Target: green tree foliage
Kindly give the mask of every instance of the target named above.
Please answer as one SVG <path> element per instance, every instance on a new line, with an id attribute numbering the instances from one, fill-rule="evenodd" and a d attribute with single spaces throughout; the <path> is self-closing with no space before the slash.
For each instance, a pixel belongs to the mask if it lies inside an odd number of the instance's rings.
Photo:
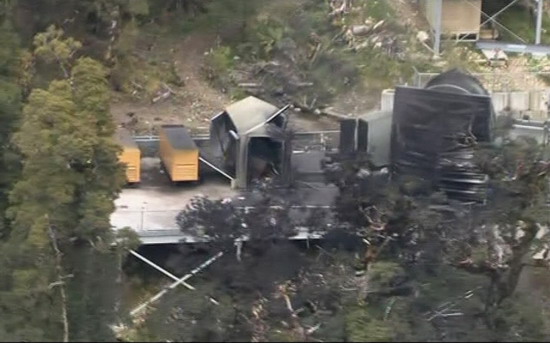
<path id="1" fill-rule="evenodd" d="M 57 64 L 64 74 L 65 78 L 69 78 L 68 66 L 76 51 L 82 47 L 81 43 L 70 37 L 66 38 L 63 37 L 64 33 L 62 29 L 58 28 L 51 24 L 45 32 L 37 34 L 34 38 L 34 49 L 36 56 L 44 59 L 48 63 L 53 63 Z"/>
<path id="2" fill-rule="evenodd" d="M 10 210 L 10 214 L 13 219 L 14 235 L 24 240 L 32 233 L 35 218 L 50 214 L 52 221 L 61 228 L 68 228 L 76 219 L 71 207 L 79 176 L 79 172 L 69 167 L 72 162 L 89 160 L 92 149 L 92 142 L 86 139 L 91 135 L 86 124 L 74 120 L 75 106 L 71 99 L 72 93 L 69 81 L 54 81 L 47 90 L 36 90 L 30 95 L 28 104 L 24 108 L 22 125 L 20 131 L 14 136 L 14 141 L 25 158 L 22 178 L 15 186 L 11 196 L 13 206 Z M 71 232 L 63 232 L 63 236 L 70 236 Z M 47 241 L 41 243 L 47 246 Z"/>
<path id="3" fill-rule="evenodd" d="M 405 268 L 405 285 L 414 290 L 417 299 L 411 303 L 406 293 L 394 293 L 402 287 L 386 287 L 387 292 L 367 296 L 367 307 L 355 307 L 351 314 L 348 332 L 358 339 L 369 339 L 368 322 L 381 319 L 380 300 L 392 296 L 405 297 L 398 301 L 405 310 L 395 310 L 391 324 L 405 320 L 405 334 L 392 331 L 391 339 L 406 339 L 471 340 L 481 337 L 498 340 L 508 339 L 515 335 L 516 339 L 541 339 L 545 334 L 544 325 L 535 319 L 541 312 L 529 313 L 524 306 L 519 306 L 517 290 L 525 265 L 530 263 L 531 256 L 542 249 L 547 239 L 542 233 L 540 225 L 548 225 L 549 168 L 547 147 L 540 146 L 532 140 L 523 138 L 512 140 L 502 136 L 494 145 L 478 147 L 478 164 L 491 178 L 491 195 L 486 205 L 468 208 L 448 200 L 442 194 L 432 193 L 417 180 L 402 180 L 398 183 L 385 183 L 382 172 L 371 169 L 367 161 L 360 156 L 356 161 L 338 162 L 327 165 L 327 177 L 341 188 L 334 215 L 346 226 L 348 235 L 366 238 L 369 245 L 357 268 L 365 271 L 366 278 L 372 282 L 378 264 L 387 261 L 397 262 Z M 460 294 L 478 288 L 468 300 L 460 302 L 460 319 L 443 319 L 433 311 Z M 512 324 L 515 317 L 533 328 L 529 333 Z M 434 278 L 441 280 L 457 280 L 450 282 L 434 282 Z M 415 317 L 423 318 L 419 322 L 411 319 Z M 353 324 L 364 321 L 364 326 Z M 422 284 L 431 286 L 427 289 Z"/>
<path id="4" fill-rule="evenodd" d="M 231 329 L 237 317 L 236 309 L 232 304 L 232 299 L 211 284 L 202 285 L 198 290 L 191 292 L 182 290 L 174 292 L 166 296 L 157 307 L 156 311 L 149 317 L 144 327 L 140 329 L 139 336 L 150 341 L 163 341 L 170 340 L 183 342 L 194 341 L 226 341 L 232 336 Z M 240 339 L 247 340 L 244 336 Z"/>
<path id="5" fill-rule="evenodd" d="M 0 239 L 7 233 L 6 224 L 4 218 L 4 214 L 7 204 L 7 193 L 14 179 L 17 174 L 18 168 L 17 156 L 10 147 L 10 142 L 11 136 L 16 127 L 21 107 L 21 91 L 18 83 L 19 69 L 18 71 L 20 50 L 18 37 L 12 29 L 9 21 L 2 20 L 0 26 Z"/>
<path id="6" fill-rule="evenodd" d="M 359 307 L 358 308 L 350 312 L 346 318 L 346 322 L 349 339 L 350 342 L 388 342 L 393 340 L 393 334 L 392 329 L 388 324 L 377 318 L 367 310 Z"/>
<path id="7" fill-rule="evenodd" d="M 289 202 L 283 203 L 264 192 L 258 202 L 251 208 L 247 210 L 237 208 L 230 202 L 222 200 L 212 200 L 201 197 L 193 199 L 189 205 L 177 217 L 177 223 L 183 232 L 199 237 L 209 237 L 215 245 L 222 249 L 228 249 L 238 240 L 247 239 L 252 246 L 262 247 L 271 243 L 284 240 L 296 234 L 299 223 L 288 215 L 291 206 Z"/>
<path id="8" fill-rule="evenodd" d="M 109 216 L 114 209 L 113 201 L 117 195 L 124 180 L 123 170 L 118 162 L 117 155 L 119 148 L 113 140 L 114 126 L 109 111 L 110 91 L 106 78 L 106 70 L 97 62 L 89 58 L 79 58 L 70 70 L 70 51 L 62 46 L 71 39 L 60 41 L 61 33 L 50 29 L 45 35 L 37 37 L 37 53 L 52 57 L 58 62 L 62 59 L 63 67 L 70 78 L 52 81 L 47 89 L 33 89 L 24 108 L 20 129 L 14 136 L 13 141 L 23 156 L 23 168 L 21 177 L 10 194 L 11 206 L 8 213 L 12 219 L 11 243 L 19 249 L 10 251 L 12 273 L 7 275 L 5 289 L 9 295 L 2 304 L 6 311 L 15 311 L 4 328 L 11 339 L 46 340 L 61 339 L 65 321 L 69 329 L 68 336 L 76 340 L 112 340 L 112 333 L 107 325 L 114 321 L 116 299 L 121 295 L 116 292 L 116 275 L 120 272 L 118 263 L 108 263 L 118 255 L 108 249 L 112 239 L 110 231 Z M 61 250 L 62 257 L 56 264 L 55 259 L 57 249 Z M 63 310 L 68 313 L 66 322 Z"/>
<path id="9" fill-rule="evenodd" d="M 491 282 L 486 303 L 486 313 L 491 327 L 496 327 L 496 314 L 507 299 L 515 294 L 525 266 L 532 261 L 532 256 L 547 243 L 549 238 L 540 227 L 547 226 L 550 222 L 548 215 L 548 206 L 550 179 L 549 151 L 547 146 L 542 146 L 530 138 L 521 137 L 513 140 L 502 137 L 499 144 L 485 147 L 478 152 L 479 163 L 491 178 L 493 193 L 486 208 L 477 215 L 478 225 L 482 228 L 481 241 L 477 246 L 477 257 L 471 250 L 459 266 L 471 272 L 486 275 Z"/>

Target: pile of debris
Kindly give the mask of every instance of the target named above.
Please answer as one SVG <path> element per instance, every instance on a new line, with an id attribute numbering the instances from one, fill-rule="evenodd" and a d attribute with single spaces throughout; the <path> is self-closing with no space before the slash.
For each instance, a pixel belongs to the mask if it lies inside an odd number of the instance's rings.
<path id="1" fill-rule="evenodd" d="M 359 51 L 368 48 L 378 49 L 390 57 L 402 60 L 405 58 L 405 52 L 406 38 L 402 35 L 397 35 L 392 31 L 387 29 L 387 24 L 385 20 L 376 21 L 369 16 L 362 25 L 353 25 L 348 28 L 344 36 L 349 47 L 354 51 Z"/>
<path id="2" fill-rule="evenodd" d="M 274 97 L 283 98 L 283 100 L 287 100 L 289 94 L 293 94 L 304 88 L 313 86 L 313 83 L 305 80 L 305 76 L 292 62 L 277 59 L 267 62 L 260 62 L 250 65 L 246 65 L 240 70 L 234 73 L 233 78 L 239 87 L 244 89 L 250 94 L 260 97 Z"/>

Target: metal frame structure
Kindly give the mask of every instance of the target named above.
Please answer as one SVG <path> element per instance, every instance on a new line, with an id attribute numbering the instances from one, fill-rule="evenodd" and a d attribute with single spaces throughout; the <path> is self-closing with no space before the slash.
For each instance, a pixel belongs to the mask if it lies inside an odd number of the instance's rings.
<path id="1" fill-rule="evenodd" d="M 479 26 L 479 28 L 483 27 L 486 23 L 491 22 L 496 25 L 505 30 L 523 43 L 526 43 L 526 40 L 518 35 L 495 19 L 498 16 L 518 2 L 520 0 L 512 0 L 512 1 L 493 15 L 489 15 L 480 9 L 481 16 L 486 18 Z M 435 1 L 436 19 L 435 27 L 433 31 L 434 37 L 434 43 L 433 50 L 436 56 L 439 56 L 441 48 L 442 10 L 442 1 L 446 0 L 432 0 Z M 543 9 L 543 0 L 532 0 L 537 2 L 537 11 L 535 38 L 535 44 L 538 45 L 541 43 L 542 19 Z M 466 37 L 463 37 L 456 40 L 456 43 L 463 41 Z M 474 7 L 476 7 L 467 1 L 465 2 Z"/>
<path id="2" fill-rule="evenodd" d="M 149 306 L 160 299 L 163 296 L 173 289 L 180 285 L 184 285 L 186 287 L 191 290 L 195 290 L 195 288 L 187 284 L 185 281 L 192 277 L 204 269 L 223 256 L 225 252 L 220 252 L 207 260 L 184 276 L 180 278 L 177 277 L 131 249 L 130 253 L 141 260 L 145 262 L 149 265 L 160 271 L 174 281 L 173 283 L 166 287 L 148 300 L 144 302 L 132 310 L 129 314 L 134 317 L 143 311 Z"/>

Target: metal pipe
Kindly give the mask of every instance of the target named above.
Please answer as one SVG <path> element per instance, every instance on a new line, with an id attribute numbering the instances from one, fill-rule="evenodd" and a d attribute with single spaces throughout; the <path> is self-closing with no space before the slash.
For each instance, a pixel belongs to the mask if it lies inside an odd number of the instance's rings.
<path id="1" fill-rule="evenodd" d="M 199 157 L 199 160 L 207 165 L 221 174 L 227 178 L 232 181 L 235 179 L 221 169 L 217 167 L 203 158 L 204 157 Z"/>
<path id="2" fill-rule="evenodd" d="M 488 17 L 488 19 L 482 22 L 479 26 L 479 28 L 483 27 L 488 22 L 492 21 L 500 25 L 502 25 L 495 20 L 496 17 L 512 6 L 520 0 L 514 0 L 508 4 L 496 13 L 491 16 L 488 16 L 487 14 L 480 10 L 480 13 Z M 455 42 L 458 43 L 464 40 L 466 38 L 462 37 Z M 473 4 L 472 4 L 467 1 L 465 3 L 471 5 L 469 6 L 473 6 Z M 519 37 L 521 41 L 525 41 L 520 37 Z"/>
<path id="3" fill-rule="evenodd" d="M 537 44 L 537 45 L 541 43 L 541 33 L 542 25 L 543 5 L 543 0 L 538 0 L 537 12 L 536 25 L 536 33 L 535 44 Z"/>
<path id="4" fill-rule="evenodd" d="M 435 6 L 434 10 L 435 14 L 434 35 L 435 35 L 434 40 L 434 49 L 435 56 L 439 56 L 440 54 L 441 29 L 442 23 L 442 0 L 435 0 Z"/>
<path id="5" fill-rule="evenodd" d="M 212 257 L 196 268 L 164 289 L 158 293 L 149 300 L 139 306 L 129 313 L 133 316 L 145 309 L 147 306 L 161 298 L 164 295 L 170 290 L 175 288 L 180 284 L 185 282 L 185 281 L 204 269 L 221 257 L 225 253 L 221 252 Z"/>
<path id="6" fill-rule="evenodd" d="M 150 266 L 154 268 L 170 278 L 175 281 L 179 281 L 179 278 L 169 272 L 156 264 L 133 250 L 129 250 L 130 253 L 137 258 L 141 260 Z M 182 284 L 186 287 L 191 290 L 195 290 L 195 288 L 187 283 L 183 282 Z"/>

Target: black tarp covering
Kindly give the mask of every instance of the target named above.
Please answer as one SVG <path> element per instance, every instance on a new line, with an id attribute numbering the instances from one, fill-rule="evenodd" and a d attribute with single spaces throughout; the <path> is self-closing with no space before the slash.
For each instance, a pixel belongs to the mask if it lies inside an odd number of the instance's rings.
<path id="1" fill-rule="evenodd" d="M 355 152 L 356 129 L 357 123 L 357 119 L 344 119 L 340 121 L 340 136 L 339 149 L 340 153 L 345 154 L 351 154 Z"/>
<path id="2" fill-rule="evenodd" d="M 361 153 L 365 153 L 368 151 L 369 131 L 369 125 L 367 121 L 363 120 L 358 120 L 357 127 L 357 151 Z"/>
<path id="3" fill-rule="evenodd" d="M 424 88 L 430 90 L 449 93 L 475 96 L 476 95 L 487 97 L 490 96 L 489 92 L 485 89 L 479 80 L 468 73 L 457 69 L 453 69 L 437 75 L 429 81 Z M 475 107 L 474 120 L 472 130 L 478 141 L 490 141 L 492 137 L 491 134 L 492 127 L 496 116 L 491 101 L 486 101 L 483 105 Z"/>
<path id="4" fill-rule="evenodd" d="M 415 176 L 431 182 L 433 186 L 446 191 L 449 196 L 463 200 L 483 201 L 486 182 L 485 175 L 479 174 L 473 163 L 473 148 L 477 141 L 489 141 L 491 137 L 492 106 L 490 97 L 486 96 L 435 90 L 404 87 L 397 87 L 395 94 L 391 152 L 393 174 Z"/>

